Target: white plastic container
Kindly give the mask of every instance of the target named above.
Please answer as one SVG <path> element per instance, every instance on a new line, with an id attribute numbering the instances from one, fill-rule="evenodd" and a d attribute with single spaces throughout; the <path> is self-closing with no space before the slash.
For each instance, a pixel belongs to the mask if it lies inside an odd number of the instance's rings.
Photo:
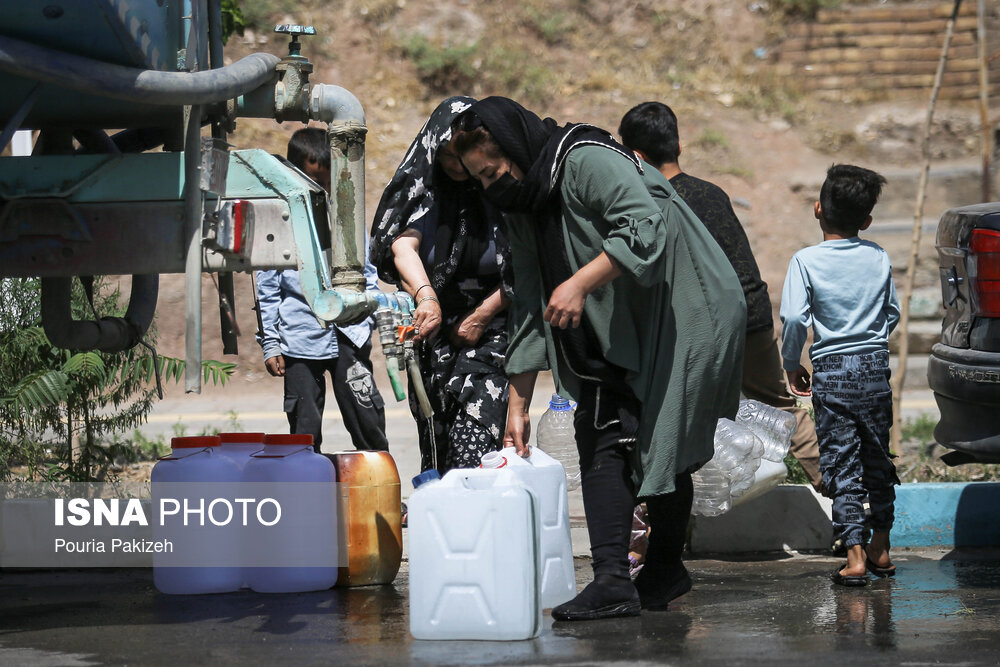
<path id="1" fill-rule="evenodd" d="M 169 541 L 176 550 L 172 553 L 154 553 L 153 562 L 154 585 L 161 592 L 167 594 L 196 594 L 238 591 L 242 582 L 239 536 L 234 527 L 215 526 L 209 522 L 205 525 L 197 525 L 194 519 L 186 526 L 176 515 L 153 521 L 154 542 Z M 151 473 L 151 492 L 154 508 L 158 508 L 164 498 L 196 504 L 198 500 L 218 495 L 221 490 L 220 484 L 230 483 L 236 486 L 240 479 L 240 470 L 233 461 L 219 453 L 220 439 L 216 436 L 173 437 L 171 454 L 158 460 Z M 207 562 L 233 564 L 182 567 L 173 565 L 188 558 L 203 559 Z"/>
<path id="2" fill-rule="evenodd" d="M 538 590 L 538 540 L 533 496 L 513 471 L 502 469 L 453 469 L 440 480 L 424 483 L 409 496 L 408 507 L 410 610 L 410 633 L 417 639 L 462 640 L 521 640 L 539 635 L 542 621 Z"/>
<path id="3" fill-rule="evenodd" d="M 220 453 L 234 461 L 242 471 L 249 461 L 252 454 L 262 451 L 265 433 L 259 432 L 231 432 L 229 433 L 219 433 L 220 443 Z"/>
<path id="4" fill-rule="evenodd" d="M 788 472 L 784 462 L 762 459 L 760 468 L 755 472 L 753 483 L 745 493 L 733 501 L 733 507 L 738 506 L 771 490 L 786 479 Z"/>
<path id="5" fill-rule="evenodd" d="M 536 437 L 537 446 L 563 466 L 567 479 L 567 490 L 573 490 L 581 484 L 581 475 L 578 450 L 576 446 L 574 418 L 575 410 L 568 400 L 557 394 L 553 394 L 548 407 L 539 419 Z"/>
<path id="6" fill-rule="evenodd" d="M 270 526 L 256 525 L 245 532 L 244 546 L 246 553 L 256 559 L 246 570 L 247 583 L 255 592 L 280 593 L 326 590 L 336 583 L 338 573 L 336 472 L 333 463 L 326 457 L 313 451 L 312 436 L 307 434 L 270 434 L 264 437 L 263 450 L 251 456 L 243 472 L 244 487 L 248 490 L 275 488 L 273 493 L 283 500 L 281 520 Z M 293 505 L 288 501 L 308 496 L 309 503 Z M 294 565 L 304 559 L 314 565 Z M 267 566 L 261 566 L 259 561 L 266 556 Z"/>
<path id="7" fill-rule="evenodd" d="M 541 608 L 546 609 L 554 607 L 575 597 L 576 587 L 566 485 L 566 475 L 562 465 L 538 447 L 533 447 L 527 459 L 518 456 L 513 448 L 506 448 L 498 452 L 491 452 L 483 456 L 482 468 L 508 468 L 514 472 L 534 496 L 539 533 L 538 559 L 540 578 L 539 591 Z"/>

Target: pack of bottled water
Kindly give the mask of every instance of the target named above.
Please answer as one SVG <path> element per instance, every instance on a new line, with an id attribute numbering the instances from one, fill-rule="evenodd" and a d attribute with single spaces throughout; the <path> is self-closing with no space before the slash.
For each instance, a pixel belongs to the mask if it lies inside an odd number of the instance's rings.
<path id="1" fill-rule="evenodd" d="M 785 477 L 779 472 L 785 466 L 765 465 L 768 474 L 764 480 L 757 474 L 763 460 L 781 464 L 788 450 L 797 423 L 793 415 L 756 401 L 743 399 L 735 421 L 720 418 L 715 433 L 715 454 L 712 460 L 693 474 L 694 497 L 692 513 L 703 516 L 717 516 L 729 511 L 736 500 L 746 495 L 758 495 L 779 483 Z M 767 489 L 757 488 L 767 484 Z"/>

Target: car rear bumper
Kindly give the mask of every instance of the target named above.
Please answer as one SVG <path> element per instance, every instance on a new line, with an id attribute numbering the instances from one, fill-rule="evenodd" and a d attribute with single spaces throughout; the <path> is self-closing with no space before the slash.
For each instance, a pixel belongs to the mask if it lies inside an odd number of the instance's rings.
<path id="1" fill-rule="evenodd" d="M 940 409 L 941 419 L 935 429 L 935 439 L 944 446 L 966 454 L 981 462 L 1000 462 L 1000 353 L 978 351 L 951 347 L 939 343 L 934 345 L 928 361 L 928 381 Z"/>

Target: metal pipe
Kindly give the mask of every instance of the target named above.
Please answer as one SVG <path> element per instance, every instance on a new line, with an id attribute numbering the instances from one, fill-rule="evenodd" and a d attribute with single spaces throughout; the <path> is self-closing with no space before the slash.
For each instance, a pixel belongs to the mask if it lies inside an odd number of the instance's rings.
<path id="1" fill-rule="evenodd" d="M 365 113 L 360 101 L 349 91 L 339 86 L 326 84 L 314 84 L 311 86 L 309 115 L 311 119 L 329 124 L 360 127 L 366 131 Z"/>
<path id="2" fill-rule="evenodd" d="M 210 58 L 209 64 L 212 69 L 218 69 L 224 67 L 223 42 L 223 24 L 221 0 L 210 0 L 208 11 L 209 38 L 210 44 L 209 58 Z"/>
<path id="3" fill-rule="evenodd" d="M 274 66 L 280 61 L 276 55 L 264 53 L 252 54 L 231 65 L 221 68 L 195 72 L 164 72 L 126 67 L 50 49 L 6 36 L 0 36 L 0 71 L 18 76 L 41 81 L 79 92 L 139 103 L 170 105 L 212 104 L 231 99 L 257 89 L 274 77 Z"/>
<path id="4" fill-rule="evenodd" d="M 331 260 L 332 284 L 334 288 L 341 287 L 364 290 L 365 280 L 363 272 L 366 256 L 365 199 L 365 140 L 367 131 L 363 106 L 351 92 L 339 86 L 316 84 L 311 87 L 309 115 L 311 119 L 327 123 L 331 154 L 331 182 L 333 205 L 330 215 L 332 246 Z"/>
<path id="5" fill-rule="evenodd" d="M 105 317 L 98 320 L 73 320 L 71 308 L 71 277 L 41 278 L 41 304 L 43 328 L 50 342 L 58 348 L 85 350 L 99 350 L 105 352 L 118 352 L 135 346 L 142 338 L 152 322 L 158 297 L 158 275 L 133 275 L 129 306 L 124 317 Z"/>
<path id="6" fill-rule="evenodd" d="M 191 68 L 189 63 L 189 70 L 208 70 L 213 69 L 209 61 L 209 43 L 208 39 L 209 35 L 211 19 L 209 13 L 207 0 L 199 0 L 191 4 L 196 11 L 193 25 L 198 27 L 196 46 L 196 66 Z M 188 54 L 190 58 L 190 50 Z"/>
<path id="7" fill-rule="evenodd" d="M 102 130 L 92 129 L 81 129 L 73 131 L 73 137 L 80 144 L 81 148 L 74 152 L 77 154 L 119 154 L 122 152 L 118 146 L 110 136 Z"/>
<path id="8" fill-rule="evenodd" d="M 373 304 L 364 294 L 366 284 L 364 273 L 367 234 L 365 224 L 365 141 L 367 130 L 363 106 L 354 94 L 339 86 L 313 83 L 306 99 L 307 109 L 282 108 L 281 115 L 284 120 L 317 121 L 327 123 L 331 154 L 331 203 L 328 222 L 331 231 L 330 290 L 325 287 L 310 305 L 323 319 L 337 323 L 355 320 L 361 308 L 368 308 Z M 276 82 L 270 82 L 257 90 L 249 92 L 230 103 L 230 116 L 235 117 L 273 117 L 277 113 Z"/>
<path id="9" fill-rule="evenodd" d="M 184 147 L 185 159 L 184 207 L 185 215 L 184 231 L 187 244 L 185 267 L 185 364 L 185 391 L 189 393 L 201 393 L 201 369 L 202 353 L 201 342 L 202 320 L 202 239 L 203 195 L 201 189 L 201 125 L 202 107 L 197 105 L 190 108 Z"/>
<path id="10" fill-rule="evenodd" d="M 11 116 L 6 124 L 0 137 L 0 153 L 4 150 L 15 134 L 20 128 L 21 123 L 33 107 L 38 95 L 41 84 L 36 84 L 27 95 L 16 112 Z"/>

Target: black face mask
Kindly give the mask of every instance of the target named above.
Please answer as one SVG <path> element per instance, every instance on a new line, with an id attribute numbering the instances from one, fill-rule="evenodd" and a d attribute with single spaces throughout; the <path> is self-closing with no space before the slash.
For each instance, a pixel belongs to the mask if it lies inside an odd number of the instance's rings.
<path id="1" fill-rule="evenodd" d="M 509 172 L 502 175 L 488 187 L 483 190 L 484 197 L 499 210 L 507 212 L 531 212 L 531 200 L 522 182 L 517 180 Z"/>

